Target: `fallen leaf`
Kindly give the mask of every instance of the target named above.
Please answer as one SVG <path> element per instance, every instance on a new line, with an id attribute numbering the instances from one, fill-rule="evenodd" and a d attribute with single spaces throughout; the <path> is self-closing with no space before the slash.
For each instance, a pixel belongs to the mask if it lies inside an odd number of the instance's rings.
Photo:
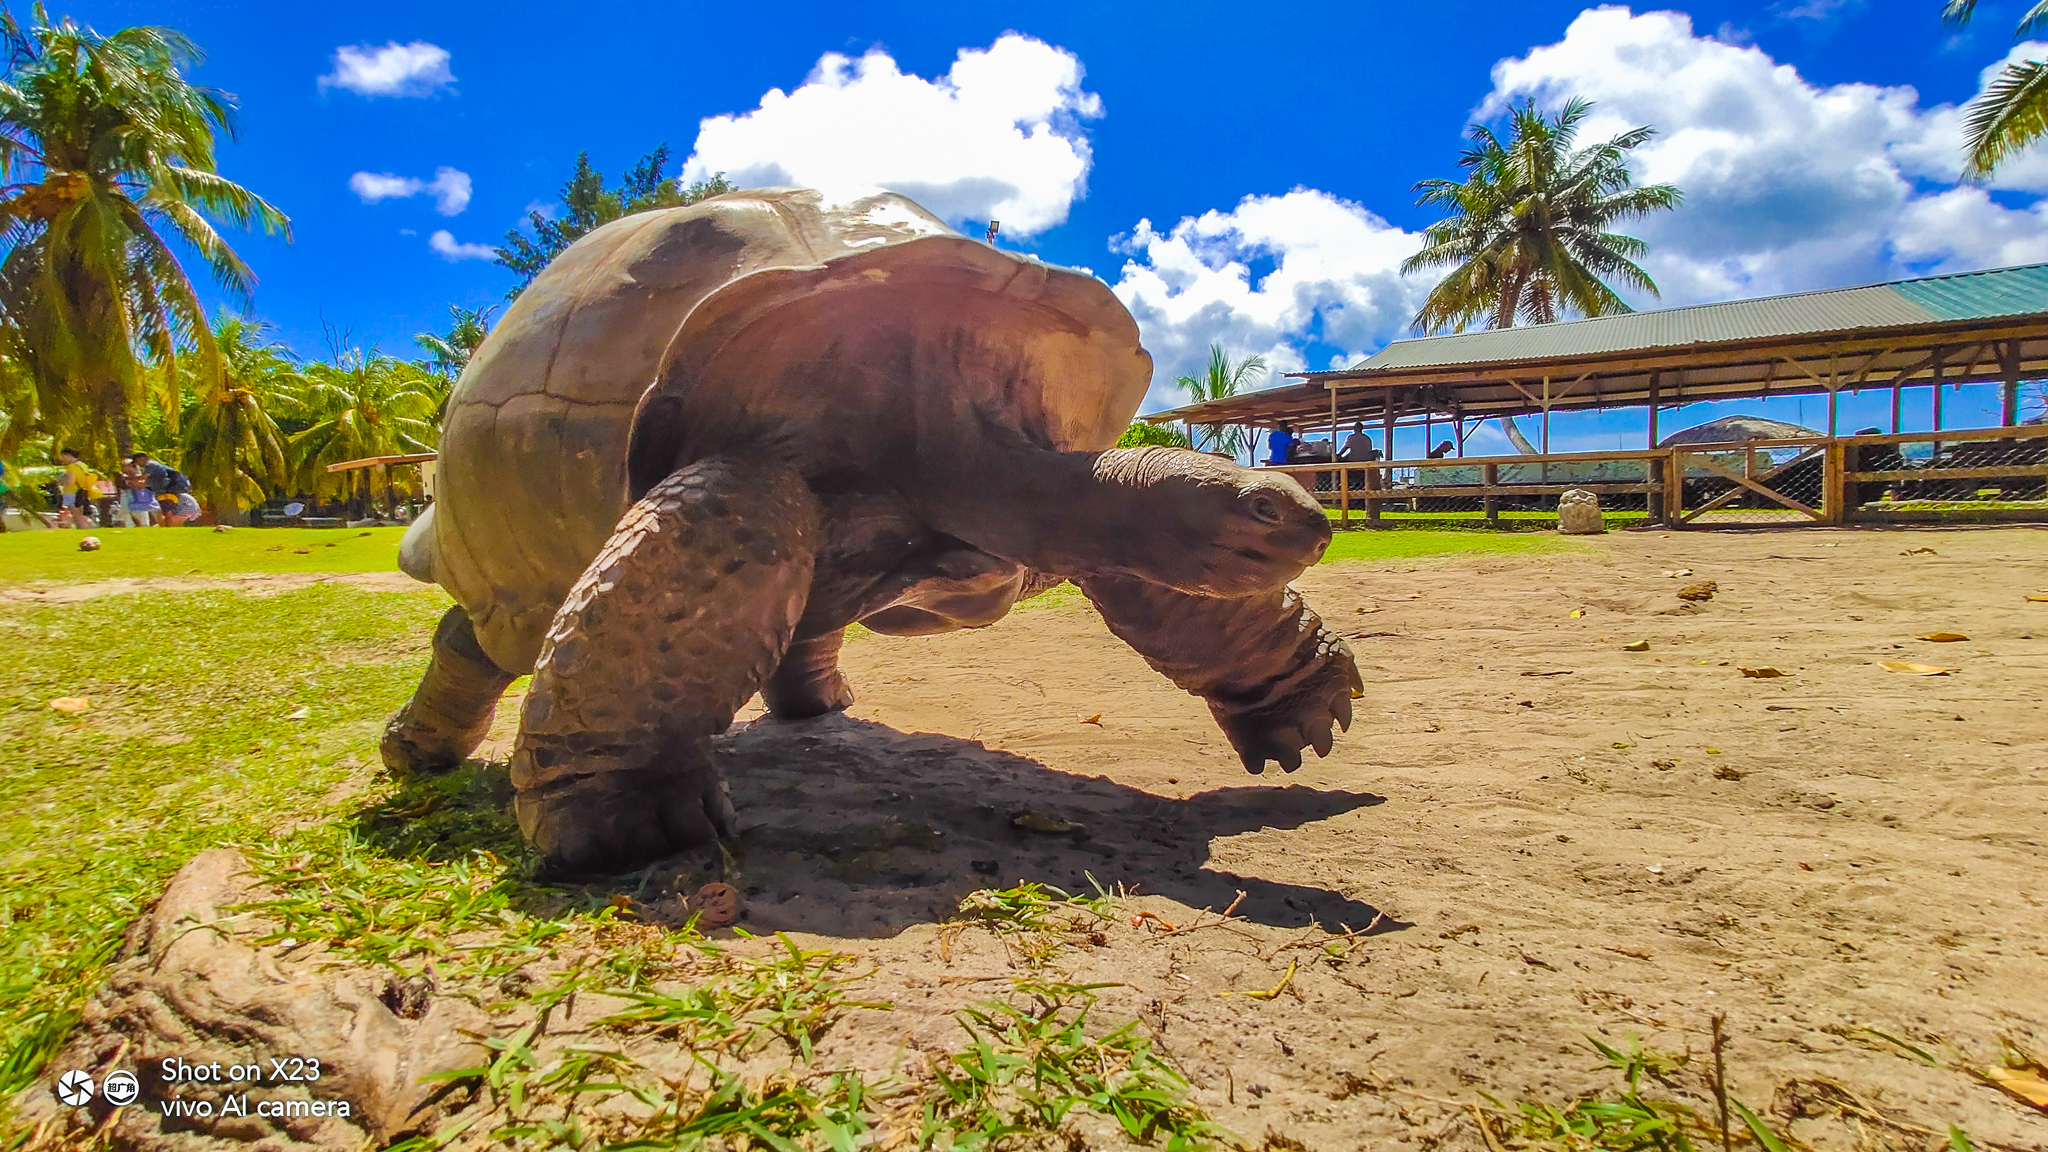
<path id="1" fill-rule="evenodd" d="M 638 916 L 640 911 L 631 895 L 623 893 L 611 895 L 607 902 L 607 906 L 616 911 L 622 916 Z"/>
<path id="2" fill-rule="evenodd" d="M 1680 578 L 1694 574 L 1693 570 L 1689 568 L 1680 568 L 1682 569 L 1662 570 L 1662 576 L 1666 578 Z"/>
<path id="3" fill-rule="evenodd" d="M 1624 645 L 1621 650 L 1631 652 L 1641 652 L 1649 650 L 1651 644 L 1646 640 L 1637 640 Z"/>
<path id="4" fill-rule="evenodd" d="M 697 914 L 697 926 L 701 929 L 715 929 L 729 926 L 740 920 L 741 898 L 739 891 L 732 885 L 720 882 L 705 884 L 688 902 L 687 907 Z"/>
<path id="5" fill-rule="evenodd" d="M 2017 1100 L 2041 1111 L 2048 1112 L 2048 1080 L 2032 1069 L 2016 1069 L 2000 1067 L 1973 1069 L 1974 1075 Z"/>
<path id="6" fill-rule="evenodd" d="M 2048 602 L 2048 595 L 2029 595 L 2024 598 L 2031 602 Z"/>
<path id="7" fill-rule="evenodd" d="M 1624 750 L 1631 746 L 1627 742 L 1613 742 L 1612 747 L 1619 750 Z"/>
<path id="8" fill-rule="evenodd" d="M 309 706 L 303 706 L 298 709 L 282 717 L 282 719 L 294 721 L 308 719 L 311 715 Z"/>
<path id="9" fill-rule="evenodd" d="M 1717 779 L 1731 781 L 1740 781 L 1745 774 L 1741 771 L 1725 765 L 1717 767 L 1712 774 Z"/>
<path id="10" fill-rule="evenodd" d="M 1956 669 L 1903 661 L 1880 660 L 1875 663 L 1889 672 L 1921 676 L 1935 676 L 1952 674 Z"/>
<path id="11" fill-rule="evenodd" d="M 1960 633 L 1945 631 L 1936 631 L 1930 633 L 1918 635 L 1916 638 L 1921 640 L 1940 643 L 1966 641 L 1970 637 Z"/>
<path id="12" fill-rule="evenodd" d="M 1569 613 L 1569 617 L 1575 619 L 1584 617 L 1586 613 L 1582 607 L 1581 609 L 1576 609 Z"/>
<path id="13" fill-rule="evenodd" d="M 1653 874 L 1661 875 L 1664 870 L 1661 864 L 1652 864 L 1647 866 L 1647 871 Z"/>
<path id="14" fill-rule="evenodd" d="M 1741 675 L 1747 678 L 1779 678 L 1785 676 L 1783 672 L 1771 666 L 1762 666 L 1757 668 L 1743 667 L 1739 668 Z"/>
<path id="15" fill-rule="evenodd" d="M 1080 723 L 1102 726 L 1102 713 L 1097 713 L 1081 719 Z"/>
<path id="16" fill-rule="evenodd" d="M 294 554 L 306 555 L 311 554 L 311 549 L 293 549 Z"/>
<path id="17" fill-rule="evenodd" d="M 1354 609 L 1357 614 L 1364 614 L 1378 612 L 1382 610 L 1378 605 L 1366 607 L 1358 607 Z"/>
<path id="18" fill-rule="evenodd" d="M 1936 551 L 1930 547 L 1921 546 L 1902 551 L 1901 555 L 1907 556 L 1924 554 L 1927 555 L 1937 555 Z"/>
<path id="19" fill-rule="evenodd" d="M 1547 677 L 1573 674 L 1573 670 L 1534 671 L 1536 670 L 1523 671 L 1521 675 L 1527 677 Z"/>
<path id="20" fill-rule="evenodd" d="M 1692 601 L 1710 601 L 1718 590 L 1718 584 L 1714 581 L 1703 581 L 1687 585 L 1678 590 L 1676 594 L 1681 600 Z"/>
<path id="21" fill-rule="evenodd" d="M 1013 818 L 1013 825 L 1027 830 L 1051 834 L 1063 834 L 1077 830 L 1079 826 L 1063 819 L 1035 810 L 1027 809 Z"/>
<path id="22" fill-rule="evenodd" d="M 55 710 L 66 713 L 79 713 L 87 710 L 91 707 L 89 698 L 83 697 L 60 697 L 49 701 L 49 707 Z"/>

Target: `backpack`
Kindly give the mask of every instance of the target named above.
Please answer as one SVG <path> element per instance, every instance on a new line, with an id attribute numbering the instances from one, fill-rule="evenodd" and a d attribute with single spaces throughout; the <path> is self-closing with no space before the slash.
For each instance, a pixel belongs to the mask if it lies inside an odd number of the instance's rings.
<path id="1" fill-rule="evenodd" d="M 169 475 L 167 491 L 173 495 L 182 495 L 190 492 L 191 486 L 189 479 L 180 471 L 165 465 Z"/>

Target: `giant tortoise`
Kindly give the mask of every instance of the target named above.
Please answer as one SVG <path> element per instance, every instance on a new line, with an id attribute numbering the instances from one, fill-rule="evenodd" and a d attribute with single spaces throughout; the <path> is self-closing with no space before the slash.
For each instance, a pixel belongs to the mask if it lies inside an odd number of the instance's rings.
<path id="1" fill-rule="evenodd" d="M 853 701 L 837 659 L 848 625 L 904 636 L 991 624 L 1021 598 L 1072 580 L 1122 639 L 1181 687 L 1204 698 L 1249 770 L 1299 767 L 1304 746 L 1326 754 L 1360 681 L 1349 650 L 1286 585 L 1324 552 L 1331 534 L 1321 507 L 1293 481 L 1181 448 L 1112 448 L 1145 394 L 1152 369 L 1132 318 L 1100 280 L 967 240 L 900 195 L 831 203 L 813 191 L 744 191 L 612 222 L 574 244 L 533 281 L 478 350 L 449 401 L 433 506 L 404 537 L 401 567 L 453 594 L 421 686 L 387 728 L 382 755 L 395 774 L 447 771 L 475 749 L 512 678 L 533 671 L 511 767 L 519 826 L 558 872 L 622 869 L 732 833 L 735 815 L 709 745 L 757 690 L 777 717 L 814 717 Z"/>

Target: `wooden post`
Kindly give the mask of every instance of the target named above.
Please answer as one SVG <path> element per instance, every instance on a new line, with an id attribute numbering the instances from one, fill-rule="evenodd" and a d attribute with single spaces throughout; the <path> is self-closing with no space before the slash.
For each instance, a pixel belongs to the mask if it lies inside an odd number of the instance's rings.
<path id="1" fill-rule="evenodd" d="M 1496 464 L 1489 463 L 1483 466 L 1483 483 L 1489 490 L 1483 499 L 1485 517 L 1490 526 L 1498 526 L 1499 517 L 1498 496 L 1492 489 L 1499 483 L 1498 468 Z"/>
<path id="2" fill-rule="evenodd" d="M 1332 431 L 1331 436 L 1332 462 L 1337 465 L 1336 474 L 1340 507 L 1340 521 L 1344 527 L 1349 527 L 1349 504 L 1348 471 L 1338 449 L 1338 386 L 1333 382 L 1330 387 Z"/>
<path id="3" fill-rule="evenodd" d="M 1466 434 L 1461 407 L 1454 405 L 1450 408 L 1453 419 L 1457 455 L 1462 458 L 1465 454 L 1465 438 Z"/>
<path id="4" fill-rule="evenodd" d="M 2018 425 L 2018 392 L 2019 370 L 2018 341 L 2006 341 L 2000 348 L 2001 371 L 2003 378 L 2001 413 L 2001 427 L 2012 427 Z"/>
<path id="5" fill-rule="evenodd" d="M 1366 507 L 1366 519 L 1372 527 L 1379 528 L 1380 512 L 1380 501 L 1377 494 L 1380 487 L 1374 480 L 1381 475 L 1377 470 L 1368 465 L 1367 472 L 1367 490 L 1364 498 Z"/>
<path id="6" fill-rule="evenodd" d="M 1542 453 L 1547 457 L 1550 452 L 1550 415 L 1551 411 L 1550 378 L 1546 375 L 1542 379 L 1542 426 L 1540 432 L 1540 445 Z M 1547 476 L 1547 460 L 1546 462 L 1546 478 Z"/>
<path id="7" fill-rule="evenodd" d="M 1664 497 L 1665 521 L 1669 526 L 1678 527 L 1682 522 L 1684 503 L 1684 451 L 1675 447 L 1665 459 L 1666 475 Z"/>
<path id="8" fill-rule="evenodd" d="M 1849 515 L 1848 486 L 1845 477 L 1848 470 L 1846 459 L 1849 449 L 1838 439 L 1830 442 L 1824 451 L 1822 505 L 1823 523 L 1840 526 L 1848 522 Z"/>
<path id="9" fill-rule="evenodd" d="M 1653 450 L 1657 448 L 1659 439 L 1658 430 L 1660 395 L 1660 373 L 1654 371 L 1650 374 L 1649 389 L 1648 426 L 1648 439 L 1647 448 Z"/>
<path id="10" fill-rule="evenodd" d="M 1390 389 L 1383 392 L 1383 442 L 1381 446 L 1382 459 L 1389 460 L 1394 459 L 1394 434 L 1396 415 L 1393 391 Z M 1391 473 L 1382 473 L 1381 479 L 1391 480 Z"/>
<path id="11" fill-rule="evenodd" d="M 1902 385 L 1895 382 L 1892 388 L 1891 423 L 1891 432 L 1894 436 L 1900 433 L 1902 408 Z"/>
<path id="12" fill-rule="evenodd" d="M 1838 435 L 1838 399 L 1839 391 L 1832 381 L 1828 392 L 1827 421 L 1827 434 L 1832 437 Z"/>

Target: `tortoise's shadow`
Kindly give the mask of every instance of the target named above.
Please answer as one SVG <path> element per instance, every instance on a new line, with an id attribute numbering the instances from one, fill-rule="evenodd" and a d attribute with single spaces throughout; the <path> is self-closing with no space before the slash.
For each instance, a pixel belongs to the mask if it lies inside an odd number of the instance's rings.
<path id="1" fill-rule="evenodd" d="M 1084 895 L 1097 886 L 1164 896 L 1197 909 L 1236 906 L 1234 915 L 1257 924 L 1383 930 L 1404 927 L 1372 906 L 1327 888 L 1207 868 L 1213 839 L 1266 829 L 1290 830 L 1384 802 L 1371 793 L 1260 785 L 1214 789 L 1179 800 L 1109 781 L 1057 771 L 1030 759 L 945 735 L 904 733 L 877 723 L 835 715 L 799 722 L 764 720 L 738 726 L 718 743 L 718 753 L 742 827 L 716 871 L 742 888 L 746 907 L 742 928 L 876 938 L 952 917 L 968 892 L 1034 880 Z M 462 793 L 456 802 L 401 796 L 362 812 L 356 825 L 366 840 L 392 853 L 435 856 L 487 847 L 504 854 L 520 851 L 502 767 L 474 763 L 441 788 Z M 578 896 L 600 899 L 623 890 L 653 903 L 665 890 L 694 884 L 710 875 L 701 861 L 677 859 L 582 889 Z M 1305 859 L 1272 861 L 1277 871 L 1307 871 Z"/>

